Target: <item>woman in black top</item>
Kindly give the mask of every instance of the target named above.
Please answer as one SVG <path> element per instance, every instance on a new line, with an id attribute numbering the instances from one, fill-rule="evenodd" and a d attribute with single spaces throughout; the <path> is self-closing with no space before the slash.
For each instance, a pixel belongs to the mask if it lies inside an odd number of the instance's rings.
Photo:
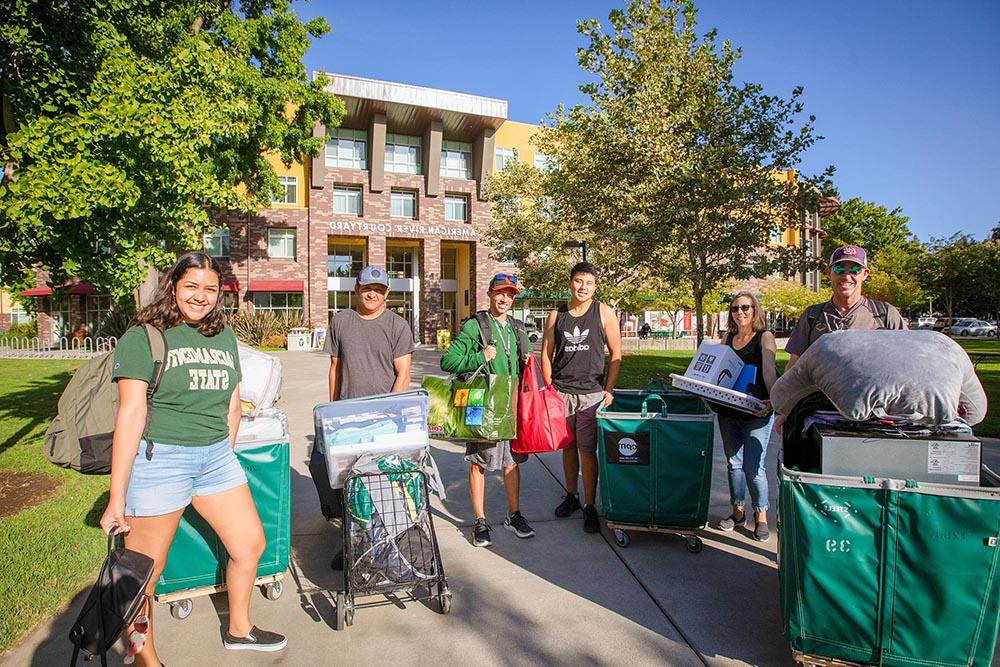
<path id="1" fill-rule="evenodd" d="M 724 343 L 732 348 L 745 364 L 754 365 L 757 370 L 753 383 L 747 388 L 747 393 L 763 401 L 766 407 L 759 413 L 752 415 L 732 409 L 720 408 L 718 412 L 718 423 L 727 460 L 728 480 L 732 506 L 732 514 L 720 522 L 719 528 L 724 531 L 731 531 L 738 526 L 746 526 L 746 515 L 744 509 L 745 494 L 748 485 L 754 510 L 755 527 L 753 534 L 756 540 L 765 541 L 770 537 L 767 525 L 768 487 L 765 465 L 766 452 L 774 418 L 768 395 L 777 375 L 775 358 L 776 348 L 774 335 L 765 329 L 764 315 L 755 296 L 748 292 L 741 292 L 731 301 L 728 328 Z"/>

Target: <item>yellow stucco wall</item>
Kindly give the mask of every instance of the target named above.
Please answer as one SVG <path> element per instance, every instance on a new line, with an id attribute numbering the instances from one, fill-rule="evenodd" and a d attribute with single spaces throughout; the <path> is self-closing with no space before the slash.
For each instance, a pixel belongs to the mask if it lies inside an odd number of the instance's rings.
<path id="1" fill-rule="evenodd" d="M 283 204 L 275 203 L 270 206 L 273 208 L 304 208 L 308 207 L 308 203 L 309 183 L 308 184 L 309 171 L 308 166 L 294 160 L 287 169 L 278 153 L 265 153 L 265 159 L 272 165 L 277 176 L 292 176 L 297 178 L 296 199 L 296 204 Z"/>
<path id="2" fill-rule="evenodd" d="M 534 156 L 537 151 L 536 147 L 530 142 L 531 138 L 539 129 L 538 125 L 509 121 L 505 121 L 496 132 L 494 140 L 496 148 L 511 148 L 516 150 L 519 162 L 533 164 Z"/>

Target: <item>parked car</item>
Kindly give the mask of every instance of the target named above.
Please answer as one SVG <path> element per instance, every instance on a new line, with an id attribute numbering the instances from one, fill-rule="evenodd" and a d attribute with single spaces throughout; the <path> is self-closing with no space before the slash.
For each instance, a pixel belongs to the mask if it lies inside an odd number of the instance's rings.
<path id="1" fill-rule="evenodd" d="M 916 329 L 926 329 L 933 328 L 937 318 L 924 316 L 917 318 L 916 323 Z"/>
<path id="2" fill-rule="evenodd" d="M 531 343 L 535 343 L 541 341 L 543 335 L 543 331 L 541 329 L 532 327 L 526 327 L 526 333 L 528 338 Z"/>
<path id="3" fill-rule="evenodd" d="M 936 331 L 944 333 L 948 333 L 947 329 L 954 323 L 955 319 L 951 318 L 942 317 L 936 319 L 932 327 Z"/>
<path id="4" fill-rule="evenodd" d="M 971 318 L 963 318 L 954 321 L 944 332 L 951 335 L 970 336 L 996 336 L 996 328 L 987 322 Z"/>

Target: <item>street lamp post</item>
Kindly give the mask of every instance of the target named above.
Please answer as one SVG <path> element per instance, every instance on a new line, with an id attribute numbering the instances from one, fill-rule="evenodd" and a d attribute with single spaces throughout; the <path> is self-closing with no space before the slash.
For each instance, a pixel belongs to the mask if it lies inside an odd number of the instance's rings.
<path id="1" fill-rule="evenodd" d="M 928 302 L 928 317 L 934 316 L 933 315 L 933 301 L 932 297 L 928 296 L 927 298 Z"/>
<path id="2" fill-rule="evenodd" d="M 576 248 L 580 248 L 582 252 L 582 261 L 585 262 L 587 261 L 587 248 L 585 240 L 568 240 L 564 242 L 563 246 L 565 249 Z"/>

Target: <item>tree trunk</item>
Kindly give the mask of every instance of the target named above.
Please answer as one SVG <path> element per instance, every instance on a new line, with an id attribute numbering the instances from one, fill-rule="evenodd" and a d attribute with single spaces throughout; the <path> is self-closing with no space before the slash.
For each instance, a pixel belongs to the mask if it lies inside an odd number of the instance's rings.
<path id="1" fill-rule="evenodd" d="M 693 292 L 695 308 L 696 328 L 696 343 L 699 347 L 704 339 L 704 325 L 702 317 L 703 313 L 703 304 L 704 292 L 694 288 Z"/>
<path id="2" fill-rule="evenodd" d="M 158 287 L 160 279 L 160 271 L 152 266 L 146 266 L 146 277 L 133 294 L 136 308 L 136 313 L 140 312 L 143 308 L 151 303 Z"/>

